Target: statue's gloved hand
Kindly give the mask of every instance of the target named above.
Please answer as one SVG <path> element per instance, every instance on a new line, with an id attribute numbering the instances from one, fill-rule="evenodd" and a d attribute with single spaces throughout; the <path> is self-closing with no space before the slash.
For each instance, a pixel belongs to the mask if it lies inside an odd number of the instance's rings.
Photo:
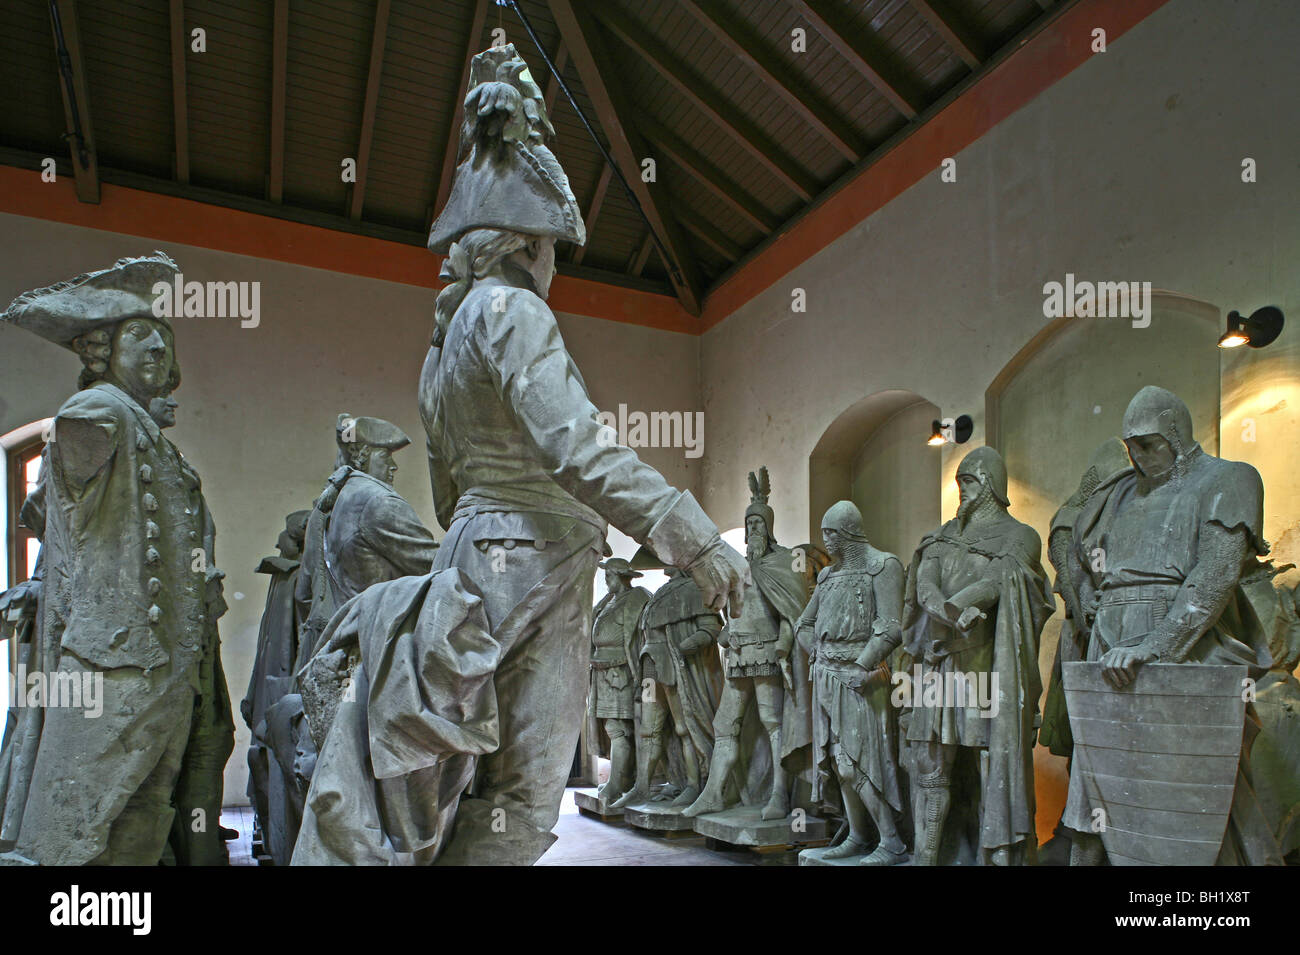
<path id="1" fill-rule="evenodd" d="M 713 642 L 707 632 L 702 631 L 698 631 L 693 634 L 683 639 L 679 647 L 681 652 L 686 655 L 692 654 L 697 652 Z"/>
<path id="2" fill-rule="evenodd" d="M 20 583 L 0 595 L 0 619 L 10 622 L 16 622 L 21 619 L 34 617 L 40 598 L 42 581 L 38 578 L 33 578 Z"/>
<path id="3" fill-rule="evenodd" d="M 710 610 L 719 611 L 727 608 L 731 617 L 736 618 L 740 616 L 745 588 L 752 585 L 752 579 L 748 565 L 742 555 L 716 535 L 695 560 L 683 569 L 690 575 L 702 592 L 705 606 Z"/>
<path id="4" fill-rule="evenodd" d="M 1141 665 L 1157 660 L 1157 653 L 1145 644 L 1134 647 L 1115 647 L 1105 653 L 1100 660 L 1103 670 L 1103 677 L 1115 688 L 1121 688 L 1133 682 Z"/>
<path id="5" fill-rule="evenodd" d="M 969 631 L 977 621 L 987 619 L 987 614 L 979 608 L 975 606 L 969 606 L 963 610 L 956 621 L 956 628 L 963 632 Z"/>

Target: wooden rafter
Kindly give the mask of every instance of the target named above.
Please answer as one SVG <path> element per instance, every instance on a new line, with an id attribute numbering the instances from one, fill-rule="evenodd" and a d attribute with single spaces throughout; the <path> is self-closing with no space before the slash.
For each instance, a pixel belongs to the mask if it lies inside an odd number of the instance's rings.
<path id="1" fill-rule="evenodd" d="M 652 234 L 647 230 L 641 242 L 630 259 L 627 270 L 628 274 L 636 277 L 640 276 L 647 262 L 653 247 Z"/>
<path id="2" fill-rule="evenodd" d="M 689 231 L 724 258 L 728 264 L 736 262 L 743 257 L 744 250 L 715 226 L 682 203 L 673 203 L 672 207 L 674 214 L 685 229 Z"/>
<path id="3" fill-rule="evenodd" d="M 190 179 L 186 63 L 187 41 L 184 18 L 184 0 L 170 0 L 169 8 L 174 138 L 175 177 L 179 182 L 188 183 Z"/>
<path id="4" fill-rule="evenodd" d="M 964 26 L 956 14 L 945 0 L 910 0 L 911 4 L 930 25 L 945 43 L 973 70 L 978 68 L 987 56 L 983 42 L 970 30 Z"/>
<path id="5" fill-rule="evenodd" d="M 613 171 L 609 164 L 605 163 L 603 167 L 590 203 L 584 218 L 588 239 L 587 245 L 575 246 L 572 257 L 572 261 L 575 265 L 581 263 L 595 230 L 595 225 L 603 204 Z"/>
<path id="6" fill-rule="evenodd" d="M 558 73 L 562 73 L 566 66 L 568 58 L 568 49 L 563 39 L 561 39 L 552 60 L 555 68 L 548 80 L 544 95 L 544 102 L 548 116 L 553 115 L 555 100 L 559 90 Z"/>
<path id="7" fill-rule="evenodd" d="M 391 4 L 391 0 L 377 0 L 373 25 L 369 64 L 359 141 L 356 158 L 356 179 L 352 186 L 348 204 L 348 217 L 354 221 L 360 221 L 364 199 L 379 91 L 382 78 L 382 73 Z"/>
<path id="8" fill-rule="evenodd" d="M 856 27 L 847 22 L 846 18 L 825 0 L 787 0 L 791 5 L 812 27 L 824 39 L 860 73 L 900 112 L 910 121 L 924 108 L 921 102 L 903 90 L 903 79 L 895 65 L 887 60 L 884 54 L 868 48 Z"/>
<path id="9" fill-rule="evenodd" d="M 733 138 L 754 158 L 788 188 L 805 201 L 810 200 L 820 189 L 818 184 L 785 155 L 777 143 L 765 134 L 738 110 L 729 104 L 700 76 L 678 61 L 642 28 L 635 24 L 610 5 L 597 4 L 592 9 L 593 15 L 608 29 L 649 64 L 672 86 L 716 125 Z"/>
<path id="10" fill-rule="evenodd" d="M 457 163 L 460 135 L 464 112 L 464 101 L 468 92 L 471 63 L 474 56 L 481 51 L 478 47 L 481 40 L 488 11 L 489 0 L 476 0 L 470 30 L 465 43 L 461 74 L 453 98 L 453 111 L 450 119 L 433 209 L 434 214 L 441 210 L 449 195 Z"/>
<path id="11" fill-rule="evenodd" d="M 771 93 L 782 100 L 846 159 L 855 163 L 865 151 L 851 127 L 831 110 L 816 102 L 809 90 L 800 91 L 799 83 L 785 64 L 769 50 L 761 38 L 748 29 L 739 29 L 732 15 L 728 24 L 728 12 L 714 0 L 676 0 L 709 31 L 720 45 L 748 67 Z"/>
<path id="12" fill-rule="evenodd" d="M 53 0 L 51 7 L 52 30 L 58 59 L 67 133 L 65 138 L 69 141 L 77 197 L 81 202 L 96 203 L 100 202 L 100 192 L 96 150 L 90 111 L 89 96 L 80 40 L 75 0 Z M 61 36 L 64 49 L 58 48 Z"/>
<path id="13" fill-rule="evenodd" d="M 268 176 L 267 199 L 274 203 L 281 203 L 283 196 L 285 141 L 285 111 L 286 97 L 289 0 L 275 0 L 273 16 L 272 72 L 270 136 L 270 167 Z"/>
<path id="14" fill-rule="evenodd" d="M 645 116 L 638 121 L 638 127 L 655 149 L 667 156 L 715 196 L 765 236 L 778 228 L 780 224 L 770 217 L 760 203 L 733 184 L 724 173 L 662 125 Z"/>
<path id="15" fill-rule="evenodd" d="M 619 72 L 606 50 L 593 20 L 571 0 L 549 0 L 549 6 L 588 96 L 592 103 L 622 177 L 630 186 L 663 255 L 667 257 L 665 267 L 676 294 L 688 312 L 698 316 L 702 302 L 700 276 L 681 227 L 668 211 L 667 197 L 657 185 L 645 182 L 641 174 L 641 161 L 650 154 L 644 141 L 628 120 L 634 113 L 619 80 Z"/>

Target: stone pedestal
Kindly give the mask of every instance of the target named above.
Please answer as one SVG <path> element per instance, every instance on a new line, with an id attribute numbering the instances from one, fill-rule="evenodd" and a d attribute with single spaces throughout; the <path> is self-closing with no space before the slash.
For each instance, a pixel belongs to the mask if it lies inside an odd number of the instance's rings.
<path id="1" fill-rule="evenodd" d="M 761 852 L 783 852 L 798 848 L 824 846 L 829 838 L 826 821 L 816 816 L 794 813 L 784 819 L 762 820 L 760 806 L 747 807 L 739 806 L 721 812 L 702 815 L 694 819 L 694 831 L 712 842 L 723 844 L 720 848 L 738 846 Z"/>
<path id="2" fill-rule="evenodd" d="M 683 807 L 671 805 L 667 802 L 653 802 L 629 806 L 624 811 L 624 818 L 628 825 L 672 838 L 684 835 L 693 837 L 695 833 L 695 819 L 681 815 Z"/>
<path id="3" fill-rule="evenodd" d="M 579 812 L 584 815 L 610 823 L 617 823 L 624 821 L 624 810 L 610 807 L 607 800 L 601 797 L 597 788 L 577 789 L 574 794 L 574 800 Z"/>

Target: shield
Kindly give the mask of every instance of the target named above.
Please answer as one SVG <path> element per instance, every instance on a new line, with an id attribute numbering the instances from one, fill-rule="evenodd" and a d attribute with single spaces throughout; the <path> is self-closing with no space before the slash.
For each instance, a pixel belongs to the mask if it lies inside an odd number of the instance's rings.
<path id="1" fill-rule="evenodd" d="M 1246 667 L 1181 664 L 1149 664 L 1141 668 L 1134 683 L 1118 691 L 1104 680 L 1100 663 L 1068 662 L 1061 667 L 1075 746 L 1071 772 L 1081 775 L 1108 856 L 1113 865 L 1213 865 L 1218 857 L 1233 799 L 1244 728 Z"/>

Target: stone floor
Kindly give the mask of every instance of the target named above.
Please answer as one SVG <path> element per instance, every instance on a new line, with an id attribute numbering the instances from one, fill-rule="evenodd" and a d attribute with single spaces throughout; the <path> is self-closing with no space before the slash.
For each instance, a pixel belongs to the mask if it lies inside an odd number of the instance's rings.
<path id="1" fill-rule="evenodd" d="M 706 848 L 702 837 L 667 839 L 621 825 L 613 825 L 580 815 L 574 802 L 572 789 L 567 789 L 562 803 L 560 818 L 554 830 L 558 840 L 537 864 L 545 866 L 697 866 L 722 866 L 757 865 L 762 860 L 756 854 L 745 851 L 716 851 Z M 251 866 L 256 864 L 251 854 L 253 815 L 251 807 L 228 807 L 222 810 L 221 825 L 240 831 L 240 837 L 228 843 L 231 866 Z"/>

